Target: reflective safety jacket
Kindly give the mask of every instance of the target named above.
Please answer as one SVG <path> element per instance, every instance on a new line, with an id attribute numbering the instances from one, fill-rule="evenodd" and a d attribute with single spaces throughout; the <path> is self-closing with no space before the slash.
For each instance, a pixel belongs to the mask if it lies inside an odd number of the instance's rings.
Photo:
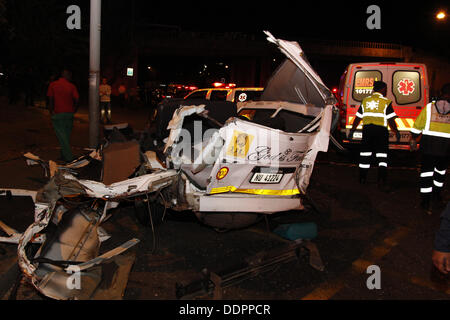
<path id="1" fill-rule="evenodd" d="M 356 114 L 356 116 L 362 119 L 364 125 L 372 124 L 375 125 L 387 127 L 387 120 L 392 118 L 396 116 L 392 106 L 392 101 L 386 98 L 379 92 L 375 92 L 370 96 L 364 98 L 361 105 Z"/>
<path id="2" fill-rule="evenodd" d="M 420 134 L 438 137 L 450 138 L 450 112 L 447 110 L 441 110 L 439 111 L 435 100 L 424 107 L 416 120 L 410 131 L 415 134 Z M 447 101 L 442 101 L 443 104 Z"/>

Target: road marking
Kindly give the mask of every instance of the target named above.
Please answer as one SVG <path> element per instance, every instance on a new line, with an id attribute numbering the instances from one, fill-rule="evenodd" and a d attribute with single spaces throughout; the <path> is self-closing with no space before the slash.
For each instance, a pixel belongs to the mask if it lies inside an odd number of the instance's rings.
<path id="1" fill-rule="evenodd" d="M 341 279 L 337 279 L 332 281 L 324 283 L 310 293 L 303 297 L 301 300 L 328 300 L 343 288 L 345 284 L 343 280 Z"/>
<path id="2" fill-rule="evenodd" d="M 385 270 L 382 274 L 386 274 L 392 278 L 400 279 L 401 280 L 405 282 L 408 282 L 417 286 L 418 286 L 435 291 L 441 292 L 450 295 L 450 288 L 444 283 L 437 283 L 429 279 L 424 278 L 416 276 L 409 276 L 395 271 L 389 270 Z"/>
<path id="3" fill-rule="evenodd" d="M 368 266 L 372 265 L 386 255 L 397 245 L 401 238 L 407 235 L 409 231 L 409 229 L 405 227 L 397 227 L 393 232 L 378 245 L 372 248 L 358 259 L 353 262 L 351 267 L 338 279 L 332 281 L 328 281 L 320 285 L 310 293 L 300 299 L 303 300 L 328 300 L 340 291 L 345 285 L 343 278 L 347 275 L 364 273 L 367 269 Z"/>

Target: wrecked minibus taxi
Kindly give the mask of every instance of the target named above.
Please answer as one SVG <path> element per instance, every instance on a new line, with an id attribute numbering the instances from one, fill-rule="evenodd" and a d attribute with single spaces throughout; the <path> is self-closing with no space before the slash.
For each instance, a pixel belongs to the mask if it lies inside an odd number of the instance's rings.
<path id="1" fill-rule="evenodd" d="M 327 152 L 335 114 L 335 98 L 307 61 L 298 43 L 274 38 L 269 32 L 265 32 L 268 41 L 277 45 L 287 58 L 270 79 L 259 101 L 250 101 L 236 104 L 236 110 L 232 110 L 233 116 L 220 119 L 214 117 L 213 106 L 186 101 L 173 113 L 167 126 L 169 133 L 160 152 L 140 150 L 143 161 L 127 175 L 128 179 L 109 183 L 82 178 L 77 172 L 92 160 L 102 161 L 102 146 L 86 157 L 65 166 L 58 166 L 53 162 L 46 162 L 28 153 L 27 161 L 43 164 L 51 177 L 47 185 L 33 195 L 35 206 L 34 222 L 21 234 L 4 224 L 0 226 L 9 236 L 0 239 L 18 244 L 18 263 L 21 270 L 39 292 L 53 299 L 90 299 L 102 276 L 101 265 L 137 244 L 139 239 L 131 239 L 115 249 L 99 255 L 101 242 L 109 237 L 100 226 L 108 217 L 110 209 L 117 207 L 122 200 L 132 200 L 144 210 L 152 225 L 163 218 L 167 209 L 177 212 L 192 210 L 201 222 L 218 229 L 233 229 L 245 227 L 257 221 L 260 216 L 286 211 L 303 209 L 303 202 L 318 152 Z M 67 284 L 74 272 L 80 273 L 84 281 L 91 284 L 80 290 L 70 290 Z M 32 242 L 41 244 L 37 252 L 30 253 L 27 248 Z M 191 118 L 203 120 L 195 122 Z"/>

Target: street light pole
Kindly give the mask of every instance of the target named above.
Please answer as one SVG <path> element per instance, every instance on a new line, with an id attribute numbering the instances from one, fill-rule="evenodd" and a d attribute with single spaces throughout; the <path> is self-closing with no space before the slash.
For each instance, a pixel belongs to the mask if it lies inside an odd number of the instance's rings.
<path id="1" fill-rule="evenodd" d="M 101 21 L 101 0 L 90 0 L 90 38 L 89 61 L 89 146 L 92 148 L 96 148 L 99 142 L 99 91 L 100 59 Z"/>

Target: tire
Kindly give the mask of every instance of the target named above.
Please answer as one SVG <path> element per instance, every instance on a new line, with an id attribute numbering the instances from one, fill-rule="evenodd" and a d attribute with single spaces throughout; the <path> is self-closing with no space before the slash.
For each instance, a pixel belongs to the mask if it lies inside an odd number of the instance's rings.
<path id="1" fill-rule="evenodd" d="M 259 221 L 262 216 L 261 214 L 253 213 L 225 213 L 201 212 L 196 214 L 197 218 L 204 224 L 214 228 L 219 229 L 216 231 L 224 231 L 244 228 L 254 224 Z"/>
<path id="2" fill-rule="evenodd" d="M 134 210 L 136 218 L 140 224 L 146 227 L 151 226 L 151 222 L 153 222 L 153 226 L 161 225 L 165 210 L 164 206 L 157 202 L 150 202 L 149 205 L 151 213 L 152 221 L 150 219 L 150 215 L 147 203 L 148 203 L 146 199 L 144 200 L 135 200 L 134 206 Z"/>

